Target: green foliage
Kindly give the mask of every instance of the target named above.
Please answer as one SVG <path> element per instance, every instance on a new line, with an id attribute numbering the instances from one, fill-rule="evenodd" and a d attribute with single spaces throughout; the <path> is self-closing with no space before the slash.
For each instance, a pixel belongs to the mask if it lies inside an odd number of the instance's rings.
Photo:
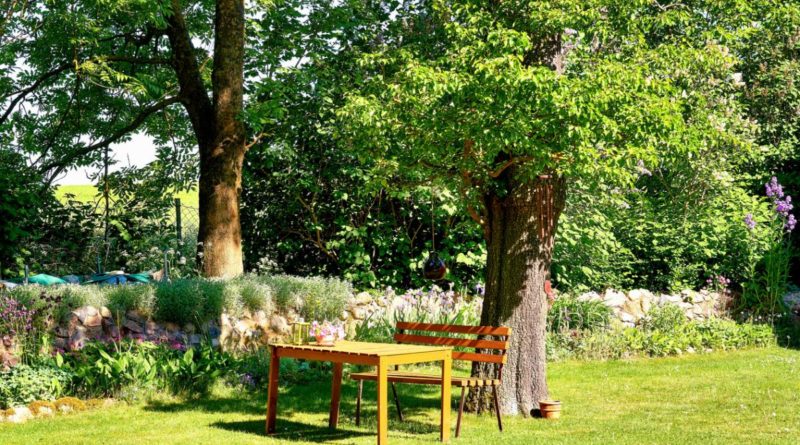
<path id="1" fill-rule="evenodd" d="M 254 279 L 245 278 L 241 280 L 240 289 L 241 302 L 244 308 L 252 312 L 254 312 L 262 310 L 268 314 L 272 312 L 274 307 L 272 289 L 271 287 Z"/>
<path id="2" fill-rule="evenodd" d="M 571 358 L 586 359 L 618 359 L 641 355 L 650 356 L 665 356 L 704 352 L 712 350 L 728 350 L 745 348 L 770 346 L 775 344 L 775 334 L 769 325 L 746 323 L 740 324 L 730 320 L 716 318 L 700 321 L 688 321 L 678 307 L 667 305 L 663 307 L 651 310 L 641 326 L 633 328 L 624 328 L 618 325 L 613 326 L 609 329 L 589 330 L 576 330 L 549 334 L 547 341 L 548 359 L 555 360 Z"/>
<path id="3" fill-rule="evenodd" d="M 555 333 L 564 332 L 570 330 L 600 330 L 609 326 L 612 315 L 612 310 L 601 301 L 582 301 L 571 295 L 558 295 L 548 313 L 548 321 L 547 319 L 548 332 Z"/>
<path id="4" fill-rule="evenodd" d="M 25 405 L 38 400 L 52 401 L 59 397 L 69 389 L 73 377 L 70 372 L 46 365 L 29 366 L 25 365 L 19 365 L 7 371 L 0 371 L 0 408 L 6 408 L 14 406 Z"/>
<path id="5" fill-rule="evenodd" d="M 387 288 L 384 294 L 376 299 L 376 305 L 369 317 L 356 327 L 355 338 L 360 341 L 381 342 L 387 343 L 392 342 L 397 322 L 401 321 L 427 323 L 467 325 L 480 325 L 480 313 L 483 301 L 479 296 L 471 297 L 464 294 L 458 295 L 452 290 L 445 291 L 437 286 L 432 286 L 429 290 L 417 289 L 409 289 L 401 295 L 396 294 L 392 288 Z"/>
<path id="6" fill-rule="evenodd" d="M 104 396 L 132 398 L 150 394 L 157 390 L 167 390 L 176 395 L 195 397 L 207 394 L 213 384 L 225 375 L 231 369 L 229 356 L 207 345 L 192 349 L 168 347 L 147 342 L 137 342 L 130 340 L 109 343 L 91 342 L 79 351 L 56 357 L 59 366 L 74 375 L 74 384 L 77 394 L 88 396 Z"/>
<path id="7" fill-rule="evenodd" d="M 333 320 L 338 319 L 345 307 L 346 302 L 352 294 L 352 287 L 347 281 L 331 278 L 314 277 L 304 278 L 287 275 L 271 275 L 263 278 L 264 282 L 273 289 L 273 293 L 277 307 L 282 310 L 295 309 L 307 320 Z"/>
<path id="8" fill-rule="evenodd" d="M 253 312 L 262 310 L 269 314 L 277 308 L 284 310 L 294 310 L 307 319 L 328 320 L 338 319 L 352 295 L 352 286 L 346 281 L 333 278 L 311 277 L 306 278 L 287 275 L 275 275 L 261 276 L 249 275 L 229 280 L 180 279 L 164 283 L 121 285 L 123 286 L 71 285 L 44 287 L 34 285 L 17 287 L 6 294 L 26 307 L 37 309 L 37 326 L 42 325 L 50 317 L 60 322 L 66 321 L 71 311 L 84 306 L 107 307 L 114 316 L 123 315 L 130 310 L 136 310 L 143 316 L 162 322 L 172 322 L 181 325 L 192 323 L 201 329 L 210 321 L 218 321 L 223 311 L 238 317 L 246 310 Z"/>
<path id="9" fill-rule="evenodd" d="M 143 316 L 148 317 L 152 316 L 155 299 L 155 290 L 153 286 L 139 285 L 124 285 L 120 286 L 111 286 L 104 290 L 106 297 L 106 306 L 110 310 L 114 317 L 121 317 L 129 311 L 134 310 L 138 311 Z"/>
<path id="10" fill-rule="evenodd" d="M 199 280 L 180 279 L 166 284 L 157 284 L 155 293 L 156 299 L 154 314 L 156 319 L 180 324 L 195 323 L 201 325 L 203 321 L 208 321 L 214 314 L 206 313 L 206 307 L 222 301 L 222 287 L 207 281 Z M 203 292 L 211 290 L 210 295 Z M 220 310 L 217 315 L 221 314 Z"/>
<path id="11" fill-rule="evenodd" d="M 650 309 L 641 322 L 642 329 L 647 332 L 658 331 L 669 334 L 673 333 L 686 323 L 686 316 L 681 308 L 672 304 L 667 304 L 662 306 L 657 306 Z"/>

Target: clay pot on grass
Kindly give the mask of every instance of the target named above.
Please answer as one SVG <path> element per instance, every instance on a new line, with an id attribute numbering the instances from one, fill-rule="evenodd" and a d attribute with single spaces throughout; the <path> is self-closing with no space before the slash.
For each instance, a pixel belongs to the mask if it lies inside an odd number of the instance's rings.
<path id="1" fill-rule="evenodd" d="M 540 402 L 540 410 L 542 418 L 549 419 L 556 419 L 560 418 L 561 414 L 561 401 L 544 400 Z"/>

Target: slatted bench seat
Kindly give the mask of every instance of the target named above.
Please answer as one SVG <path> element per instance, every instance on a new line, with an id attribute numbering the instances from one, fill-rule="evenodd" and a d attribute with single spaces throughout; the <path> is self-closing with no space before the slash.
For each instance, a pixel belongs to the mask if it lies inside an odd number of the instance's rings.
<path id="1" fill-rule="evenodd" d="M 456 325 L 398 322 L 394 339 L 397 343 L 452 346 L 458 348 L 474 348 L 476 352 L 467 352 L 459 349 L 452 352 L 452 360 L 489 363 L 497 365 L 497 378 L 459 377 L 451 377 L 451 385 L 461 389 L 455 437 L 459 436 L 467 387 L 492 387 L 499 430 L 502 431 L 502 423 L 497 396 L 497 387 L 501 384 L 502 374 L 502 367 L 506 363 L 509 337 L 512 329 L 505 327 Z M 441 376 L 415 372 L 401 371 L 397 368 L 388 373 L 388 380 L 391 384 L 399 419 L 403 420 L 402 412 L 397 394 L 396 383 L 413 384 L 441 385 Z M 351 379 L 358 381 L 358 391 L 356 407 L 356 424 L 360 426 L 360 410 L 364 381 L 377 381 L 377 372 L 361 372 L 351 374 Z M 448 336 L 453 334 L 477 336 L 480 338 L 464 338 Z"/>

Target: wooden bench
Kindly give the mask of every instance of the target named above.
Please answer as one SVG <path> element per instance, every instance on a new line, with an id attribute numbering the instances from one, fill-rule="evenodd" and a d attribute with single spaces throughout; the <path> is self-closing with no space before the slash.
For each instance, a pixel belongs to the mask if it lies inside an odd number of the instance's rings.
<path id="1" fill-rule="evenodd" d="M 451 358 L 455 360 L 495 364 L 497 368 L 496 378 L 487 379 L 475 377 L 451 377 L 452 386 L 461 387 L 461 392 L 455 437 L 459 437 L 467 387 L 491 387 L 493 391 L 493 399 L 499 430 L 502 431 L 502 421 L 500 416 L 497 389 L 501 382 L 503 366 L 507 360 L 508 340 L 512 330 L 507 327 L 453 325 L 404 322 L 397 322 L 394 339 L 397 343 L 406 344 L 441 345 L 463 348 L 475 348 L 475 352 L 468 352 L 461 350 L 454 350 Z M 395 366 L 395 370 L 388 373 L 388 380 L 391 384 L 398 415 L 402 422 L 403 418 L 395 383 L 441 385 L 441 376 L 414 372 L 401 371 Z M 356 425 L 360 425 L 360 408 L 364 381 L 377 381 L 377 372 L 351 373 L 351 379 L 358 381 L 358 391 L 356 407 Z M 479 338 L 464 338 L 447 336 L 453 334 L 477 336 Z M 495 339 L 485 339 L 484 336 L 490 336 Z"/>

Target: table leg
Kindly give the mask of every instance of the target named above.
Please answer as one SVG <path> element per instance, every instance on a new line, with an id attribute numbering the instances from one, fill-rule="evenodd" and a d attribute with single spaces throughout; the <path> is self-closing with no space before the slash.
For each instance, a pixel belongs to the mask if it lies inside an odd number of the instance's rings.
<path id="1" fill-rule="evenodd" d="M 333 363 L 332 389 L 331 394 L 331 399 L 329 423 L 329 427 L 334 429 L 337 427 L 338 423 L 340 400 L 343 365 L 342 363 Z"/>
<path id="2" fill-rule="evenodd" d="M 440 436 L 441 442 L 448 442 L 450 438 L 450 424 L 451 402 L 451 367 L 452 365 L 451 352 L 448 351 L 446 356 L 442 363 L 442 377 L 441 400 L 441 415 Z"/>
<path id="3" fill-rule="evenodd" d="M 278 392 L 279 372 L 280 360 L 277 348 L 273 346 L 270 350 L 270 360 L 269 369 L 268 392 L 266 426 L 266 433 L 271 434 L 275 432 L 275 427 Z"/>
<path id="4" fill-rule="evenodd" d="M 381 359 L 378 366 L 377 373 L 377 441 L 378 445 L 386 445 L 388 442 L 388 369 Z"/>

